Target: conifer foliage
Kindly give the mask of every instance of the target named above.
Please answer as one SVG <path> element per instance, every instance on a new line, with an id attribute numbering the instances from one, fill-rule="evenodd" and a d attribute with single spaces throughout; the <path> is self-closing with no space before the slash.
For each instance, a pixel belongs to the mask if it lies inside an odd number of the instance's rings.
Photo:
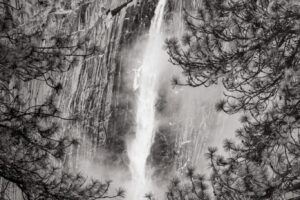
<path id="1" fill-rule="evenodd" d="M 166 40 L 167 51 L 170 56 L 170 61 L 182 68 L 187 78 L 186 84 L 176 80 L 177 85 L 204 86 L 208 87 L 215 84 L 222 84 L 225 91 L 224 99 L 216 105 L 217 110 L 230 114 L 239 113 L 244 116 L 241 118 L 242 126 L 237 132 L 238 142 L 228 140 L 224 141 L 224 148 L 229 154 L 225 157 L 218 155 L 216 148 L 210 148 L 207 156 L 210 161 L 212 172 L 211 181 L 215 199 L 225 200 L 258 199 L 300 199 L 300 137 L 299 133 L 300 89 L 300 6 L 299 1 L 289 0 L 203 0 L 203 5 L 196 14 L 186 13 L 185 22 L 188 30 L 181 42 L 173 38 Z M 195 199 L 206 199 L 201 197 Z"/>

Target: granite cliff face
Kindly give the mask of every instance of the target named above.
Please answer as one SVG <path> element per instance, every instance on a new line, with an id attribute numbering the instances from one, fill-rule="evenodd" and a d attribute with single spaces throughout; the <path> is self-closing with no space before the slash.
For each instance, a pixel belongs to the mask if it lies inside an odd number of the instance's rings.
<path id="1" fill-rule="evenodd" d="M 150 25 L 156 4 L 156 0 L 132 1 L 109 0 L 99 1 L 60 1 L 51 6 L 44 6 L 33 3 L 26 5 L 32 16 L 27 18 L 23 16 L 25 25 L 35 27 L 35 24 L 43 24 L 45 38 L 50 38 L 56 34 L 71 34 L 74 40 L 87 39 L 89 43 L 100 47 L 100 51 L 93 55 L 85 58 L 73 69 L 57 77 L 56 81 L 62 83 L 63 88 L 56 99 L 58 107 L 64 116 L 80 116 L 80 120 L 72 122 L 63 122 L 63 133 L 80 138 L 80 146 L 74 149 L 65 162 L 74 166 L 76 160 L 84 157 L 104 163 L 125 166 L 127 162 L 125 150 L 124 136 L 132 131 L 134 119 L 134 107 L 133 103 L 135 94 L 131 87 L 131 81 L 126 80 L 131 76 L 134 65 L 138 64 L 138 59 L 128 59 L 130 50 L 139 37 L 146 33 Z M 32 104 L 43 100 L 51 93 L 50 89 L 41 82 L 34 81 L 24 84 L 22 93 Z M 43 15 L 37 17 L 39 10 Z M 143 55 L 136 54 L 136 58 Z"/>
<path id="2" fill-rule="evenodd" d="M 80 166 L 81 161 L 85 159 L 96 164 L 121 167 L 126 168 L 128 161 L 125 146 L 125 135 L 134 134 L 133 125 L 135 120 L 134 107 L 135 93 L 131 86 L 132 69 L 138 64 L 143 52 L 131 50 L 144 34 L 148 31 L 156 6 L 157 0 L 145 0 L 141 1 L 133 0 L 69 0 L 47 1 L 36 0 L 32 1 L 10 0 L 11 5 L 24 8 L 26 12 L 17 15 L 21 25 L 27 33 L 41 30 L 46 44 L 54 35 L 69 35 L 74 42 L 81 40 L 85 41 L 90 46 L 97 46 L 97 53 L 90 56 L 85 56 L 76 66 L 65 73 L 56 75 L 56 82 L 60 82 L 63 87 L 61 92 L 55 97 L 56 104 L 63 117 L 70 117 L 77 116 L 80 120 L 72 121 L 61 121 L 61 133 L 79 139 L 80 144 L 71 149 L 63 164 L 65 168 L 73 170 Z M 19 94 L 28 105 L 32 105 L 41 103 L 54 92 L 44 82 L 36 81 L 18 83 L 21 89 Z M 11 195 L 12 199 L 20 199 L 17 188 L 11 187 Z M 1 179 L 0 184 L 4 186 Z M 134 59 L 130 58 L 134 55 Z"/>

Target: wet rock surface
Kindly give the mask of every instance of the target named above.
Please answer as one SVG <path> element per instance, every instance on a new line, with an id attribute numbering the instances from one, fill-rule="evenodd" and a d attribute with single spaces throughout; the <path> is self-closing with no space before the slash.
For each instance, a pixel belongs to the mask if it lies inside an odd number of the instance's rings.
<path id="1" fill-rule="evenodd" d="M 86 57 L 75 67 L 66 73 L 57 75 L 55 80 L 63 85 L 63 89 L 56 98 L 56 103 L 63 116 L 79 116 L 80 120 L 68 122 L 61 121 L 63 134 L 79 138 L 80 144 L 77 148 L 73 148 L 72 153 L 65 159 L 66 166 L 76 166 L 82 157 L 109 165 L 126 166 L 128 162 L 126 152 L 124 138 L 126 134 L 133 133 L 133 123 L 135 119 L 133 103 L 136 95 L 127 79 L 132 76 L 132 67 L 127 64 L 134 65 L 135 61 L 129 61 L 128 57 L 131 47 L 138 37 L 145 33 L 149 28 L 157 1 L 147 0 L 137 2 L 121 0 L 79 1 L 59 1 L 50 8 L 36 2 L 26 6 L 31 16 L 25 16 L 21 17 L 24 24 L 29 27 L 28 32 L 38 23 L 43 27 L 44 37 L 48 39 L 57 34 L 64 34 L 71 35 L 73 41 L 86 40 L 90 46 L 95 45 L 100 49 L 96 54 Z M 34 81 L 23 84 L 21 94 L 32 104 L 44 101 L 52 92 L 43 82 Z M 34 17 L 41 10 L 42 16 Z"/>

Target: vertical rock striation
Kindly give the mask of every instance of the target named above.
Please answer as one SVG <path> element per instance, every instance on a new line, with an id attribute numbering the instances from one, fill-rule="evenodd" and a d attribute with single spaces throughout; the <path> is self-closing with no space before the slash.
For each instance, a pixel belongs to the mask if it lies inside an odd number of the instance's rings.
<path id="1" fill-rule="evenodd" d="M 133 67 L 138 64 L 138 60 L 129 58 L 131 49 L 138 38 L 148 30 L 156 6 L 157 0 L 130 1 L 124 0 L 71 0 L 66 1 L 60 0 L 50 5 L 40 4 L 41 1 L 23 2 L 28 14 L 20 16 L 20 20 L 24 25 L 27 31 L 42 27 L 45 40 L 49 40 L 57 34 L 71 35 L 73 41 L 86 40 L 89 46 L 95 45 L 99 49 L 95 55 L 87 56 L 75 67 L 65 73 L 57 75 L 56 81 L 62 83 L 63 89 L 56 98 L 56 103 L 64 117 L 80 116 L 80 120 L 68 122 L 61 121 L 63 134 L 80 139 L 80 145 L 73 148 L 65 161 L 65 166 L 76 166 L 83 157 L 94 162 L 110 165 L 124 166 L 128 164 L 124 140 L 126 135 L 132 133 L 135 119 L 134 108 L 135 93 L 131 88 L 130 79 Z M 20 94 L 30 105 L 44 101 L 52 92 L 44 83 L 36 81 L 22 83 Z M 22 4 L 20 0 L 15 0 L 14 4 Z"/>

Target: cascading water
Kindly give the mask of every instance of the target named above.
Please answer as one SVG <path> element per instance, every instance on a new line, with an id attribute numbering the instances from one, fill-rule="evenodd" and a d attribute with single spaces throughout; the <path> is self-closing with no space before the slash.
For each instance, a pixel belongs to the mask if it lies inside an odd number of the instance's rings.
<path id="1" fill-rule="evenodd" d="M 131 184 L 127 195 L 129 200 L 139 200 L 143 199 L 144 194 L 148 192 L 149 188 L 151 188 L 151 182 L 146 174 L 146 162 L 148 155 L 149 155 L 155 129 L 155 103 L 157 95 L 158 80 L 157 80 L 161 70 L 160 62 L 160 58 L 163 53 L 162 52 L 163 38 L 161 32 L 162 22 L 163 24 L 164 9 L 166 4 L 166 0 L 160 0 L 157 6 L 154 17 L 151 24 L 147 45 L 142 65 L 137 71 L 134 83 L 134 89 L 139 89 L 139 94 L 137 102 L 136 129 L 136 137 L 128 145 L 128 156 L 130 160 L 130 169 L 132 177 Z"/>

